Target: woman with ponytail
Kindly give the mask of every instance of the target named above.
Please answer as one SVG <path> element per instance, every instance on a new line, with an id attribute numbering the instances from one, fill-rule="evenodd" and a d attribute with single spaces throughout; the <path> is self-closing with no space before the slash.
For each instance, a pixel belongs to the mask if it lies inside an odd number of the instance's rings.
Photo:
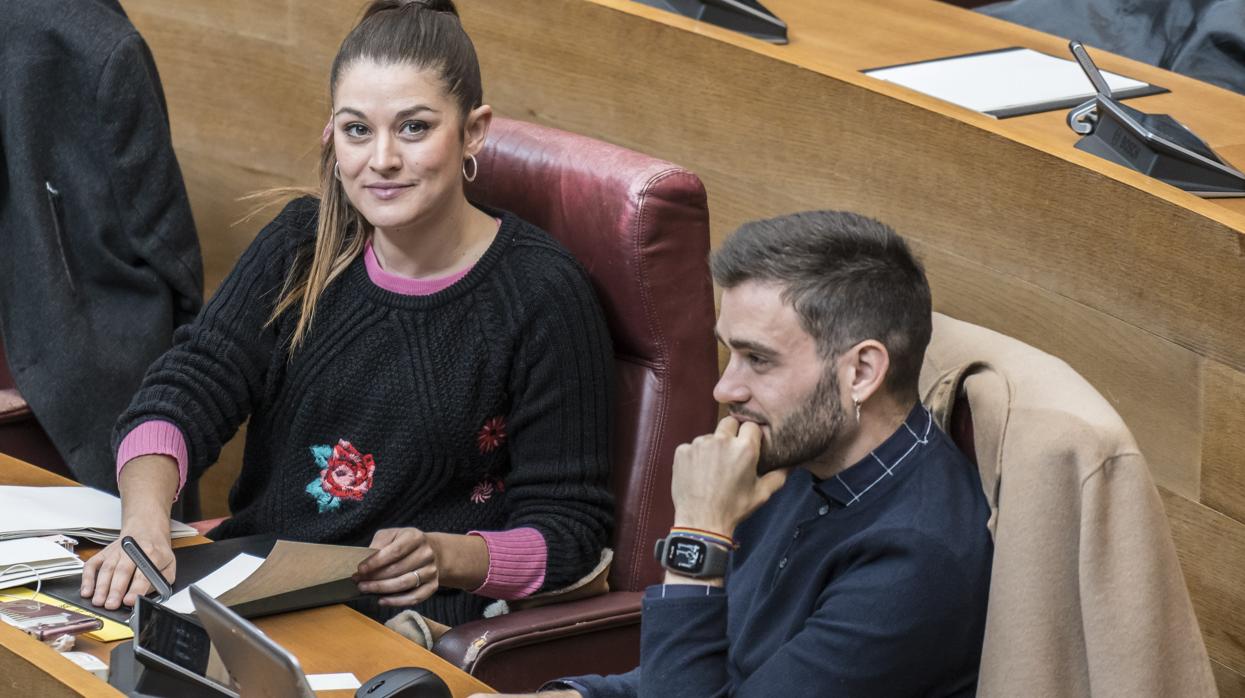
<path id="1" fill-rule="evenodd" d="M 412 605 L 427 617 L 450 625 L 479 617 L 490 599 L 514 599 L 572 584 L 595 567 L 612 528 L 607 465 L 612 348 L 603 317 L 585 273 L 551 236 L 507 212 L 475 205 L 464 197 L 493 114 L 483 102 L 477 57 L 450 0 L 375 0 L 339 48 L 329 79 L 332 111 L 322 142 L 318 196 L 295 199 L 261 232 L 195 322 L 179 331 L 175 346 L 154 364 L 116 429 L 118 479 L 124 506 L 122 533 L 134 537 L 170 578 L 175 574 L 168 527 L 168 510 L 186 479 L 200 477 L 243 421 L 249 419 L 242 471 L 230 494 L 231 517 L 208 534 L 214 540 L 268 532 L 286 539 L 376 547 L 356 574 L 367 612 L 380 620 Z M 148 586 L 116 544 L 88 561 L 81 594 L 110 609 L 133 602 Z"/>

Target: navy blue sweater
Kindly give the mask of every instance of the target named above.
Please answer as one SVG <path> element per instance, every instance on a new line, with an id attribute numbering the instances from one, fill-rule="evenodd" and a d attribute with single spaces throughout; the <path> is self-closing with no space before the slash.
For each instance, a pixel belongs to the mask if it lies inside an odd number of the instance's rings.
<path id="1" fill-rule="evenodd" d="M 927 410 L 918 404 L 897 432 L 866 458 L 832 478 L 819 482 L 805 469 L 796 469 L 782 489 L 734 532 L 741 547 L 733 555 L 724 590 L 692 585 L 653 586 L 647 591 L 643 611 L 641 669 L 616 677 L 576 677 L 568 682 L 592 698 L 750 696 L 971 696 L 976 689 L 993 548 L 986 525 L 989 513 L 977 470 L 933 422 Z"/>

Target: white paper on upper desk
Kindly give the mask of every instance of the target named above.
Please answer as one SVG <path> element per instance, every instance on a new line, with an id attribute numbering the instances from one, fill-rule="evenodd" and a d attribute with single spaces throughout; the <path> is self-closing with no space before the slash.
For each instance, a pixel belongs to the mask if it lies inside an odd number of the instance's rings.
<path id="1" fill-rule="evenodd" d="M 59 533 L 72 535 L 92 528 L 105 535 L 91 536 L 92 540 L 105 537 L 108 541 L 116 539 L 121 527 L 121 503 L 118 497 L 89 487 L 73 486 L 42 487 L 30 486 L 0 486 L 0 539 Z M 171 537 L 178 538 L 197 535 L 194 529 L 180 522 L 172 522 Z"/>
<path id="2" fill-rule="evenodd" d="M 250 576 L 264 562 L 264 558 L 242 553 L 193 584 L 213 598 L 218 597 Z M 164 606 L 180 613 L 191 614 L 195 611 L 188 587 L 176 593 Z"/>
<path id="3" fill-rule="evenodd" d="M 951 103 L 982 112 L 996 111 L 1013 107 L 1044 104 L 1073 99 L 1088 99 L 1095 94 L 1095 89 L 1077 63 L 1026 48 L 1001 51 L 940 59 L 900 66 L 864 71 L 869 76 L 895 83 Z M 1105 71 L 1101 71 L 1113 92 L 1146 86 L 1146 83 Z"/>

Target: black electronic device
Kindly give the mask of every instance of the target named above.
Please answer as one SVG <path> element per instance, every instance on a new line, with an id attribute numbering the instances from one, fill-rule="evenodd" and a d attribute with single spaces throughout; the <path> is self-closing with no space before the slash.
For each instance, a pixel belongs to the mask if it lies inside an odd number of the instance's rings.
<path id="1" fill-rule="evenodd" d="M 136 675 L 134 688 L 137 692 L 150 695 L 231 697 L 237 698 L 238 694 L 233 688 L 223 664 L 215 653 L 211 640 L 205 628 L 193 619 L 173 611 L 145 597 L 139 597 L 131 626 L 134 632 L 133 657 L 144 669 Z"/>
<path id="2" fill-rule="evenodd" d="M 713 543 L 695 537 L 672 532 L 665 538 L 657 540 L 654 553 L 656 560 L 666 569 L 682 575 L 694 578 L 714 578 L 724 576 L 729 560 L 730 551 L 726 546 Z"/>
<path id="3" fill-rule="evenodd" d="M 221 693 L 211 688 L 184 678 L 174 673 L 149 668 L 136 660 L 132 640 L 118 643 L 109 654 L 109 663 L 108 683 L 130 698 L 220 698 Z"/>
<path id="4" fill-rule="evenodd" d="M 785 23 L 756 0 L 636 0 L 643 4 L 662 9 L 739 32 L 752 37 L 778 44 L 788 44 L 787 27 Z"/>
<path id="5" fill-rule="evenodd" d="M 1194 194 L 1209 198 L 1245 196 L 1245 175 L 1224 161 L 1203 141 L 1177 120 L 1166 114 L 1148 114 L 1124 105 L 1114 98 L 1107 83 L 1081 43 L 1072 40 L 1068 46 L 1097 92 L 1093 98 L 1070 111 L 1067 117 L 1068 126 L 1083 137 L 1075 144 L 1076 148 L 1138 171 Z"/>
<path id="6" fill-rule="evenodd" d="M 173 594 L 171 586 L 152 560 L 145 553 L 135 539 L 129 536 L 121 538 L 121 547 L 134 563 L 139 572 L 147 579 L 156 594 L 156 601 L 164 604 Z"/>
<path id="7" fill-rule="evenodd" d="M 429 670 L 415 667 L 403 667 L 386 671 L 372 678 L 357 689 L 355 694 L 356 698 L 452 698 L 452 692 L 441 678 Z"/>

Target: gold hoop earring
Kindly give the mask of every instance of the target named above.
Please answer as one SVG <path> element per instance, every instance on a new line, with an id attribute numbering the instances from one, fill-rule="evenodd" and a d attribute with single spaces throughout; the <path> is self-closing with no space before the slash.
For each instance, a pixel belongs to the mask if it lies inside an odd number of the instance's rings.
<path id="1" fill-rule="evenodd" d="M 478 175 L 478 162 L 476 158 L 473 154 L 469 154 L 463 164 L 462 172 L 464 179 L 468 182 L 474 182 Z M 472 166 L 470 175 L 467 174 L 467 163 L 470 162 Z"/>
<path id="2" fill-rule="evenodd" d="M 339 163 L 335 162 L 333 169 L 334 176 L 339 182 L 341 179 L 339 168 Z"/>

